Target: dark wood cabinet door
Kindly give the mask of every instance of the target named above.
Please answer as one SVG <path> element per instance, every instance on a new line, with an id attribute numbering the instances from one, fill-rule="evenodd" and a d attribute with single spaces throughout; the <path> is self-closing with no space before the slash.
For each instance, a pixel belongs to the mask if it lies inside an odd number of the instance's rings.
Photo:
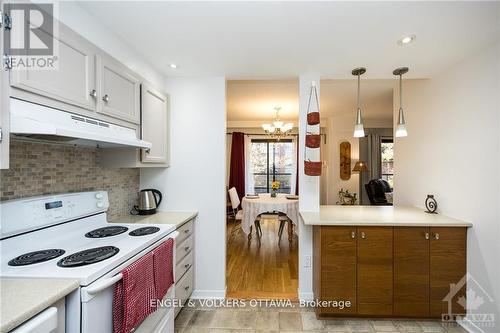
<path id="1" fill-rule="evenodd" d="M 396 227 L 394 230 L 394 316 L 417 317 L 424 317 L 429 316 L 429 272 L 430 230 L 426 227 Z"/>
<path id="2" fill-rule="evenodd" d="M 392 315 L 393 311 L 393 227 L 358 227 L 357 240 L 357 311 L 359 315 Z"/>
<path id="3" fill-rule="evenodd" d="M 449 314 L 448 301 L 451 302 L 451 308 L 452 314 L 465 314 L 465 308 L 457 301 L 463 296 L 465 300 L 466 284 L 458 285 L 462 278 L 465 283 L 466 265 L 466 240 L 467 242 L 466 228 L 436 227 L 431 227 L 430 254 L 430 315 L 433 317 L 440 317 L 444 314 Z M 450 284 L 458 284 L 457 290 L 450 291 Z"/>
<path id="4" fill-rule="evenodd" d="M 318 314 L 340 314 L 338 315 L 356 314 L 356 236 L 354 227 L 321 227 L 321 278 L 321 292 L 320 299 L 330 301 L 350 301 L 351 307 L 345 307 L 342 309 L 338 307 L 329 307 L 320 309 Z"/>

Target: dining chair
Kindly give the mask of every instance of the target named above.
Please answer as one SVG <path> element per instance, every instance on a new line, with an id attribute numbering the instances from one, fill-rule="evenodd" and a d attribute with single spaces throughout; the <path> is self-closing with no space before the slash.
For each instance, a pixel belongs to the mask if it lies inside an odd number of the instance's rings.
<path id="1" fill-rule="evenodd" d="M 242 210 L 238 210 L 238 208 L 241 202 L 238 195 L 237 191 L 235 187 L 233 187 L 228 191 L 233 211 L 233 214 L 235 221 L 241 221 L 243 216 L 243 212 Z M 262 237 L 262 232 L 260 222 L 261 216 L 260 218 L 260 214 L 255 221 L 254 222 L 254 223 L 256 227 L 256 232 L 259 239 Z M 251 225 L 250 229 L 249 240 L 251 239 L 252 227 Z M 231 232 L 231 235 L 234 231 L 234 225 L 233 228 Z"/>

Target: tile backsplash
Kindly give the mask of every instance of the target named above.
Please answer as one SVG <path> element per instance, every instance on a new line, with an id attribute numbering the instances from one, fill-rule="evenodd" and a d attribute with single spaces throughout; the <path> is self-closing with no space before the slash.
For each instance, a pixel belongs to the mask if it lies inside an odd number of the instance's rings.
<path id="1" fill-rule="evenodd" d="M 102 190 L 108 191 L 110 207 L 107 215 L 111 218 L 126 214 L 137 201 L 139 186 L 139 169 L 113 169 L 101 167 L 99 161 L 101 152 L 97 149 L 67 146 L 62 145 L 30 142 L 15 140 L 11 140 L 10 153 L 10 169 L 0 171 L 0 201 L 24 197 L 71 192 Z"/>

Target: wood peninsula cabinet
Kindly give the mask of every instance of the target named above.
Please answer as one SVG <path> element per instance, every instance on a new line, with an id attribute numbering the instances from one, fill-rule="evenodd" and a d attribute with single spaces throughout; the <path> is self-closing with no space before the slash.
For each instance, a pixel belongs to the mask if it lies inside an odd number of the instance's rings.
<path id="1" fill-rule="evenodd" d="M 449 312 L 447 297 L 450 292 L 450 285 L 458 283 L 466 274 L 466 244 L 468 223 L 437 216 L 428 217 L 411 208 L 412 212 L 424 218 L 433 220 L 429 222 L 387 221 L 387 217 L 377 225 L 371 221 L 365 223 L 354 221 L 324 221 L 325 214 L 300 213 L 305 224 L 313 225 L 313 285 L 315 299 L 321 301 L 329 306 L 318 306 L 316 312 L 318 317 L 392 317 L 439 318 Z M 458 298 L 465 295 L 466 286 L 462 285 L 458 292 L 452 292 L 452 314 L 465 314 L 465 309 L 457 302 Z M 343 307 L 336 304 L 350 304 Z"/>

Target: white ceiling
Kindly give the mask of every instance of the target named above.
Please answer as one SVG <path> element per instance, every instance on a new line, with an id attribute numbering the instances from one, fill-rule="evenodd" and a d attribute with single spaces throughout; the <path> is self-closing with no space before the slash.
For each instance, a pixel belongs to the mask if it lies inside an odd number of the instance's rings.
<path id="1" fill-rule="evenodd" d="M 351 69 L 360 65 L 368 67 L 366 78 L 390 78 L 393 68 L 404 65 L 411 67 L 408 77 L 419 78 L 430 77 L 470 54 L 477 51 L 499 36 L 498 2 L 313 2 L 309 1 L 291 2 L 238 2 L 90 1 L 79 4 L 106 25 L 136 50 L 157 69 L 168 75 L 183 76 L 224 75 L 230 78 L 291 78 L 307 72 L 313 72 L 329 78 L 350 78 Z M 418 37 L 414 43 L 404 46 L 397 45 L 396 41 L 407 34 L 414 34 Z M 175 70 L 168 67 L 169 63 L 176 63 L 180 67 Z"/>
<path id="2" fill-rule="evenodd" d="M 298 115 L 298 80 L 228 80 L 227 85 L 227 121 L 270 121 L 273 116 L 273 107 L 282 106 L 281 119 L 297 121 Z M 394 80 L 361 80 L 361 104 L 363 112 L 363 118 L 368 122 L 392 122 L 393 98 L 393 92 Z M 322 118 L 350 115 L 355 115 L 357 95 L 356 91 L 357 87 L 356 80 L 321 80 L 320 87 L 320 102 Z"/>

